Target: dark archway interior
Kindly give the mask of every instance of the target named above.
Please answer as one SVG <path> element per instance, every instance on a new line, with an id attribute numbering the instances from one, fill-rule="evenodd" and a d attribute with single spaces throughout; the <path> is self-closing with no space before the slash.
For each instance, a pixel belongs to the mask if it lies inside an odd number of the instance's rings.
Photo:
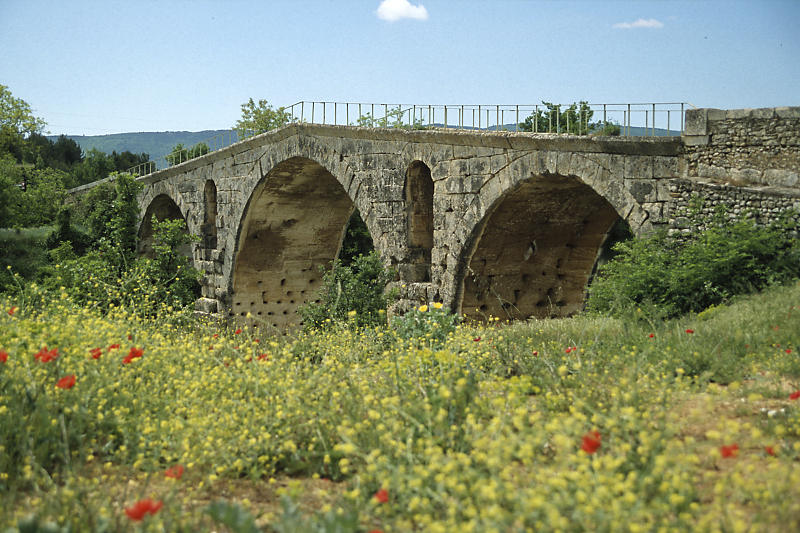
<path id="1" fill-rule="evenodd" d="M 204 193 L 204 216 L 202 229 L 204 242 L 204 248 L 211 250 L 217 248 L 217 189 L 213 180 L 209 180 L 205 182 Z"/>
<path id="2" fill-rule="evenodd" d="M 137 250 L 139 255 L 152 258 L 154 254 L 153 251 L 153 234 L 154 230 L 152 222 L 153 216 L 160 222 L 166 220 L 182 220 L 186 231 L 188 234 L 188 227 L 179 207 L 167 194 L 162 194 L 155 197 L 148 207 L 139 230 L 139 240 Z M 191 259 L 192 255 L 192 249 L 190 243 L 178 250 L 181 254 Z"/>
<path id="3" fill-rule="evenodd" d="M 243 318 L 250 312 L 256 324 L 260 322 L 279 329 L 301 324 L 296 308 L 309 301 L 318 301 L 316 294 L 321 286 L 320 267 L 327 268 L 336 257 L 342 242 L 344 231 L 355 206 L 339 182 L 324 168 L 314 161 L 300 157 L 287 160 L 273 168 L 253 192 L 242 221 L 234 267 L 232 315 Z"/>
<path id="4" fill-rule="evenodd" d="M 463 287 L 461 309 L 465 316 L 479 321 L 491 316 L 503 319 L 519 319 L 567 316 L 583 309 L 586 287 L 601 249 L 612 227 L 620 217 L 613 207 L 592 189 L 574 177 L 548 175 L 534 177 L 506 195 L 485 222 L 468 264 Z"/>
<path id="5" fill-rule="evenodd" d="M 433 198 L 434 188 L 429 167 L 420 161 L 414 161 L 409 167 L 406 178 L 405 189 L 409 254 L 409 262 L 411 267 L 407 275 L 407 281 L 418 282 L 429 282 L 431 278 L 431 251 L 433 247 Z"/>

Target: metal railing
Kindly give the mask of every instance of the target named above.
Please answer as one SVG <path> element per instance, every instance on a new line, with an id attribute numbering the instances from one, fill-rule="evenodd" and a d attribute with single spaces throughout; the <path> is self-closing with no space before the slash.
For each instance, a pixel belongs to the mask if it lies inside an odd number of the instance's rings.
<path id="1" fill-rule="evenodd" d="M 300 101 L 281 109 L 286 115 L 288 123 L 297 123 L 384 128 L 423 129 L 436 128 L 463 130 L 502 131 L 581 135 L 594 134 L 609 134 L 625 136 L 677 136 L 683 134 L 685 110 L 696 107 L 687 102 L 657 103 L 600 104 L 582 103 L 569 104 L 491 105 L 400 104 L 321 101 Z M 241 138 L 236 130 L 223 132 L 182 150 L 170 153 L 128 169 L 128 173 L 144 175 L 158 170 L 160 161 L 167 165 L 175 165 L 189 160 L 196 145 L 205 143 L 211 153 L 257 133 L 247 131 Z"/>
<path id="2" fill-rule="evenodd" d="M 686 102 L 639 103 L 619 104 L 573 104 L 487 105 L 403 104 L 319 101 L 301 101 L 284 108 L 292 122 L 374 127 L 435 128 L 452 129 L 502 131 L 523 131 L 521 126 L 530 116 L 539 118 L 528 122 L 533 133 L 568 133 L 581 135 L 614 130 L 617 125 L 621 136 L 677 136 L 683 133 L 685 110 L 695 106 Z"/>

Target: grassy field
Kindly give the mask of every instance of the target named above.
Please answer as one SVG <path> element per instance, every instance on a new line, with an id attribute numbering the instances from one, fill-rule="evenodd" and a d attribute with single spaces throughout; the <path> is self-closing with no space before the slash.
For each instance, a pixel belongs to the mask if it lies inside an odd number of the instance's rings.
<path id="1" fill-rule="evenodd" d="M 168 318 L 151 322 L 133 320 L 120 310 L 104 317 L 59 299 L 42 302 L 0 300 L 0 528 L 53 523 L 72 530 L 389 531 L 788 531 L 800 529 L 800 284 L 796 283 L 670 322 L 651 320 L 642 312 L 625 320 L 593 317 L 460 327 L 439 346 L 433 337 L 401 339 L 388 327 L 354 333 L 343 327 L 325 332 L 275 339 L 251 330 L 230 330 Z"/>

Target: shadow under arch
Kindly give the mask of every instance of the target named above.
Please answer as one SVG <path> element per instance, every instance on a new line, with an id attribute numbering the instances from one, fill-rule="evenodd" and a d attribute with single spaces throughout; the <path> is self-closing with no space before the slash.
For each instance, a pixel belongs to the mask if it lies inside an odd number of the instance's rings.
<path id="1" fill-rule="evenodd" d="M 325 168 L 315 161 L 302 157 L 292 157 L 278 164 L 267 173 L 255 187 L 244 209 L 238 232 L 232 276 L 232 304 L 230 315 L 242 320 L 250 313 L 253 323 L 284 330 L 294 325 L 303 325 L 296 309 L 309 301 L 319 302 L 317 292 L 322 285 L 320 268 L 328 268 L 339 253 L 349 219 L 355 208 L 354 203 L 337 179 Z"/>
<path id="2" fill-rule="evenodd" d="M 408 166 L 404 187 L 404 196 L 406 207 L 406 222 L 407 228 L 410 268 L 407 273 L 406 281 L 415 282 L 431 282 L 431 257 L 434 240 L 433 209 L 433 201 L 434 187 L 430 169 L 423 161 L 415 160 Z"/>
<path id="3" fill-rule="evenodd" d="M 155 196 L 148 206 L 139 228 L 138 237 L 137 253 L 141 256 L 152 258 L 154 256 L 153 245 L 153 236 L 154 230 L 152 222 L 153 216 L 160 222 L 167 220 L 182 220 L 184 229 L 188 233 L 188 226 L 185 218 L 179 207 L 171 197 L 166 194 L 160 194 Z M 186 244 L 178 250 L 182 255 L 188 257 L 191 262 L 192 255 L 192 248 L 191 244 Z"/>
<path id="4" fill-rule="evenodd" d="M 543 174 L 531 177 L 505 193 L 488 210 L 481 223 L 476 226 L 465 247 L 459 275 L 459 293 L 456 298 L 457 306 L 466 317 L 483 321 L 490 316 L 506 319 L 519 319 L 569 316 L 583 309 L 587 284 L 612 230 L 622 219 L 610 202 L 577 177 Z"/>

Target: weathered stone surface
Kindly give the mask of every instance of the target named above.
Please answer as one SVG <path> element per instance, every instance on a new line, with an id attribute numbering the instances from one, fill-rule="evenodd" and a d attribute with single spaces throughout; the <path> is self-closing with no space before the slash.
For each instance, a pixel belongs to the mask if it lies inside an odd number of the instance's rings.
<path id="1" fill-rule="evenodd" d="M 189 254 L 205 274 L 203 292 L 198 308 L 279 330 L 300 324 L 296 307 L 319 298 L 320 270 L 336 257 L 352 209 L 360 212 L 385 263 L 399 271 L 398 287 L 403 287 L 398 312 L 432 298 L 476 318 L 489 314 L 506 317 L 565 316 L 582 308 L 586 282 L 610 227 L 622 217 L 638 235 L 660 224 L 682 225 L 682 214 L 694 194 L 707 198 L 708 210 L 725 203 L 733 217 L 755 208 L 759 222 L 774 221 L 785 209 L 800 208 L 800 107 L 759 110 L 688 110 L 684 138 L 635 139 L 522 133 L 437 130 L 413 131 L 313 125 L 291 125 L 138 179 L 146 186 L 140 197 L 143 236 L 147 238 L 149 214 L 186 220 L 188 231 L 205 237 Z M 216 191 L 213 207 L 205 195 L 211 181 Z"/>

